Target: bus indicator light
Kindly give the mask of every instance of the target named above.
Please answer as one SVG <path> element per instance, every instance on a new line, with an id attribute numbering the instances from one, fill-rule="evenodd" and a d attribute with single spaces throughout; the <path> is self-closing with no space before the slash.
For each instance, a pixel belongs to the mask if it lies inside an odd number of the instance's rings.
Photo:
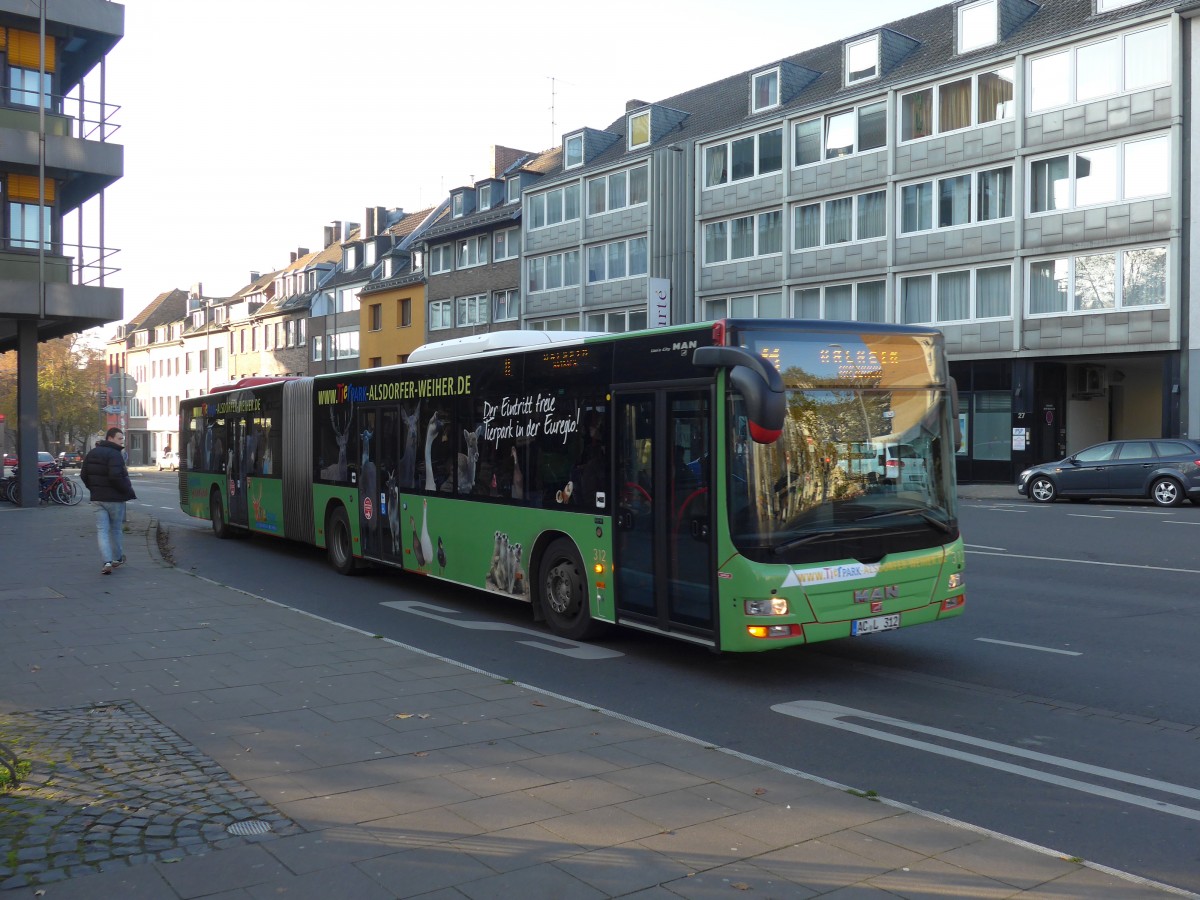
<path id="1" fill-rule="evenodd" d="M 790 625 L 754 626 L 747 626 L 748 635 L 757 638 L 778 638 L 803 637 L 803 630 L 799 624 Z"/>
<path id="2" fill-rule="evenodd" d="M 965 604 L 965 594 L 945 598 L 941 604 L 941 612 L 946 612 L 955 609 Z"/>
<path id="3" fill-rule="evenodd" d="M 603 574 L 604 570 L 604 565 L 601 563 L 595 563 L 593 567 L 594 571 L 597 575 Z"/>

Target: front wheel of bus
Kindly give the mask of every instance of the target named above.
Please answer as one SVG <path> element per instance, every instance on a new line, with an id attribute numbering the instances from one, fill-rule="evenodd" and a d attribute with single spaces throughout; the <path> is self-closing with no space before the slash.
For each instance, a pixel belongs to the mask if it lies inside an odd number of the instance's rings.
<path id="1" fill-rule="evenodd" d="M 352 574 L 355 569 L 355 563 L 352 547 L 352 537 L 348 520 L 344 509 L 338 507 L 330 515 L 326 530 L 327 553 L 330 564 L 339 574 L 346 575 Z"/>
<path id="2" fill-rule="evenodd" d="M 230 529 L 225 520 L 221 492 L 215 488 L 210 493 L 210 518 L 214 535 L 219 539 L 227 539 L 230 535 Z"/>
<path id="3" fill-rule="evenodd" d="M 573 640 L 586 640 L 600 633 L 602 626 L 591 619 L 583 564 L 573 544 L 567 540 L 560 539 L 553 542 L 543 555 L 540 570 L 540 601 L 546 620 L 557 635 Z"/>

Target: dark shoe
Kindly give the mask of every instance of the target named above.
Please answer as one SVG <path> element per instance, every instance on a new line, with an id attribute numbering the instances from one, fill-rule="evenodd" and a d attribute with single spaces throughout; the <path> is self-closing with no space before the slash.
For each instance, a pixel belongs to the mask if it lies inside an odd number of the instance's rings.
<path id="1" fill-rule="evenodd" d="M 112 573 L 114 566 L 113 562 L 105 562 L 101 570 L 101 574 L 108 575 Z"/>
<path id="2" fill-rule="evenodd" d="M 126 556 L 122 555 L 120 559 L 112 563 L 112 567 L 115 568 L 122 566 L 126 563 Z"/>

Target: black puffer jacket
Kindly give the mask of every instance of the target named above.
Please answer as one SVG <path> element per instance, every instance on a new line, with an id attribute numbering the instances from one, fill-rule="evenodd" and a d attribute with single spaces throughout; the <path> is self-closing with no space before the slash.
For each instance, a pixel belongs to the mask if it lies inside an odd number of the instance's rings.
<path id="1" fill-rule="evenodd" d="M 113 442 L 105 440 L 100 442 L 87 454 L 81 466 L 80 477 L 89 490 L 91 500 L 104 502 L 125 501 L 136 499 L 125 463 L 121 447 Z"/>

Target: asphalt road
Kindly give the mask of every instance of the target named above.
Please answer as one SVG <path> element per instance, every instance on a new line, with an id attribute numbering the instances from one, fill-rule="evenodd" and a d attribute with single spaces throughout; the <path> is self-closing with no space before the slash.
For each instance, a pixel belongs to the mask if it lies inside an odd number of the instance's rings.
<path id="1" fill-rule="evenodd" d="M 964 617 L 937 625 L 762 655 L 718 657 L 696 647 L 626 630 L 589 646 L 562 641 L 530 621 L 527 606 L 402 573 L 373 571 L 349 579 L 334 574 L 317 551 L 267 539 L 216 541 L 206 525 L 178 512 L 176 481 L 166 473 L 138 479 L 139 500 L 168 524 L 177 565 L 239 588 L 496 673 L 830 780 L 1182 888 L 1200 892 L 1200 781 L 1195 764 L 1200 733 L 1200 696 L 1194 687 L 1200 619 L 1194 546 L 1200 527 L 1200 506 L 1167 510 L 1136 503 L 1034 505 L 1020 500 L 963 502 L 960 511 L 968 546 L 968 604 Z"/>

